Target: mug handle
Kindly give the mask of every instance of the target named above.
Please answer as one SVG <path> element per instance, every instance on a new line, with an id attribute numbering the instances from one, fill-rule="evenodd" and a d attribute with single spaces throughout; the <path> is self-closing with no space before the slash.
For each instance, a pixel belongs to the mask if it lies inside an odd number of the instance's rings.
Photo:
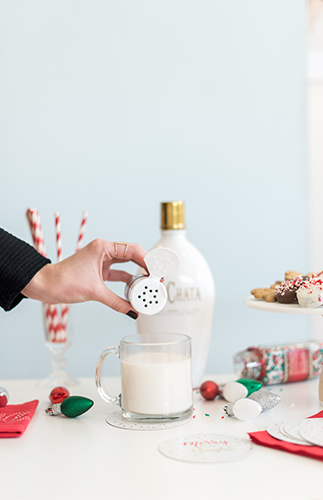
<path id="1" fill-rule="evenodd" d="M 103 400 L 109 403 L 114 405 L 121 406 L 121 399 L 120 395 L 113 398 L 106 390 L 104 386 L 103 381 L 101 377 L 101 371 L 103 362 L 106 357 L 111 354 L 115 354 L 118 357 L 120 357 L 119 346 L 113 346 L 115 347 L 110 347 L 103 351 L 97 363 L 96 367 L 95 380 L 97 389 L 99 393 Z"/>

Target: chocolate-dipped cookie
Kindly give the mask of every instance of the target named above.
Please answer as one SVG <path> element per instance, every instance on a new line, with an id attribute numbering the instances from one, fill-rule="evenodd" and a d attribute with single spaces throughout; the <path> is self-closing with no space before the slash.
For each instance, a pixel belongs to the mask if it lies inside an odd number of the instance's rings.
<path id="1" fill-rule="evenodd" d="M 305 281 L 309 280 L 309 277 L 301 275 L 293 279 L 283 282 L 278 286 L 276 287 L 275 292 L 275 296 L 278 302 L 284 304 L 289 304 L 298 303 L 297 292 L 300 287 Z"/>

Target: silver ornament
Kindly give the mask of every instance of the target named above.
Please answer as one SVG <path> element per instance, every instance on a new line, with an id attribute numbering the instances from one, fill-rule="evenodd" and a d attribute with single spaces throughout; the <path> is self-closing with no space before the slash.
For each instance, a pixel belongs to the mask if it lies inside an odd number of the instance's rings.
<path id="1" fill-rule="evenodd" d="M 45 412 L 47 415 L 54 416 L 62 415 L 61 407 L 61 403 L 56 403 L 52 405 L 45 409 Z"/>
<path id="2" fill-rule="evenodd" d="M 255 401 L 262 407 L 262 412 L 267 411 L 273 408 L 281 401 L 281 397 L 274 393 L 262 389 L 253 393 L 246 399 L 250 399 Z M 234 416 L 234 403 L 230 403 L 232 404 L 227 405 L 223 408 L 228 416 Z"/>
<path id="3" fill-rule="evenodd" d="M 279 403 L 281 402 L 281 397 L 278 395 L 274 393 L 268 391 L 262 390 L 252 393 L 249 397 L 249 399 L 253 399 L 255 401 L 259 403 L 262 408 L 262 412 L 267 411 L 275 407 Z"/>
<path id="4" fill-rule="evenodd" d="M 233 404 L 235 403 L 231 403 L 231 404 L 224 406 L 224 408 L 223 409 L 228 416 L 234 416 L 233 409 Z"/>
<path id="5" fill-rule="evenodd" d="M 9 394 L 7 390 L 5 388 L 1 387 L 0 388 L 0 408 L 6 406 L 8 402 L 9 398 Z"/>

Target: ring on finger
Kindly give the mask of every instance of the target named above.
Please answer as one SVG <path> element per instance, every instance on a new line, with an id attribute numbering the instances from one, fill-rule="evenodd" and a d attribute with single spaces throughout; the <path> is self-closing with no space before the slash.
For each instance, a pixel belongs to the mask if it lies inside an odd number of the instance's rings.
<path id="1" fill-rule="evenodd" d="M 121 257 L 118 257 L 118 245 L 125 245 L 124 253 L 123 254 L 122 259 L 125 259 L 127 254 L 128 248 L 128 243 L 124 242 L 116 242 L 114 243 L 115 249 L 115 253 L 114 257 L 117 259 Z"/>

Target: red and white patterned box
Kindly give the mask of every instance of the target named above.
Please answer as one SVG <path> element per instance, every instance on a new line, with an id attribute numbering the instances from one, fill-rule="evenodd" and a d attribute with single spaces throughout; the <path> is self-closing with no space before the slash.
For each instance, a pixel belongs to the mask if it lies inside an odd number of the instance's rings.
<path id="1" fill-rule="evenodd" d="M 250 347 L 235 354 L 233 360 L 235 370 L 241 378 L 248 378 L 261 381 L 264 385 L 277 384 L 300 381 L 312 378 L 320 374 L 323 361 L 323 343 L 311 341 L 307 342 L 290 344 L 283 344 L 275 346 L 264 346 Z"/>

